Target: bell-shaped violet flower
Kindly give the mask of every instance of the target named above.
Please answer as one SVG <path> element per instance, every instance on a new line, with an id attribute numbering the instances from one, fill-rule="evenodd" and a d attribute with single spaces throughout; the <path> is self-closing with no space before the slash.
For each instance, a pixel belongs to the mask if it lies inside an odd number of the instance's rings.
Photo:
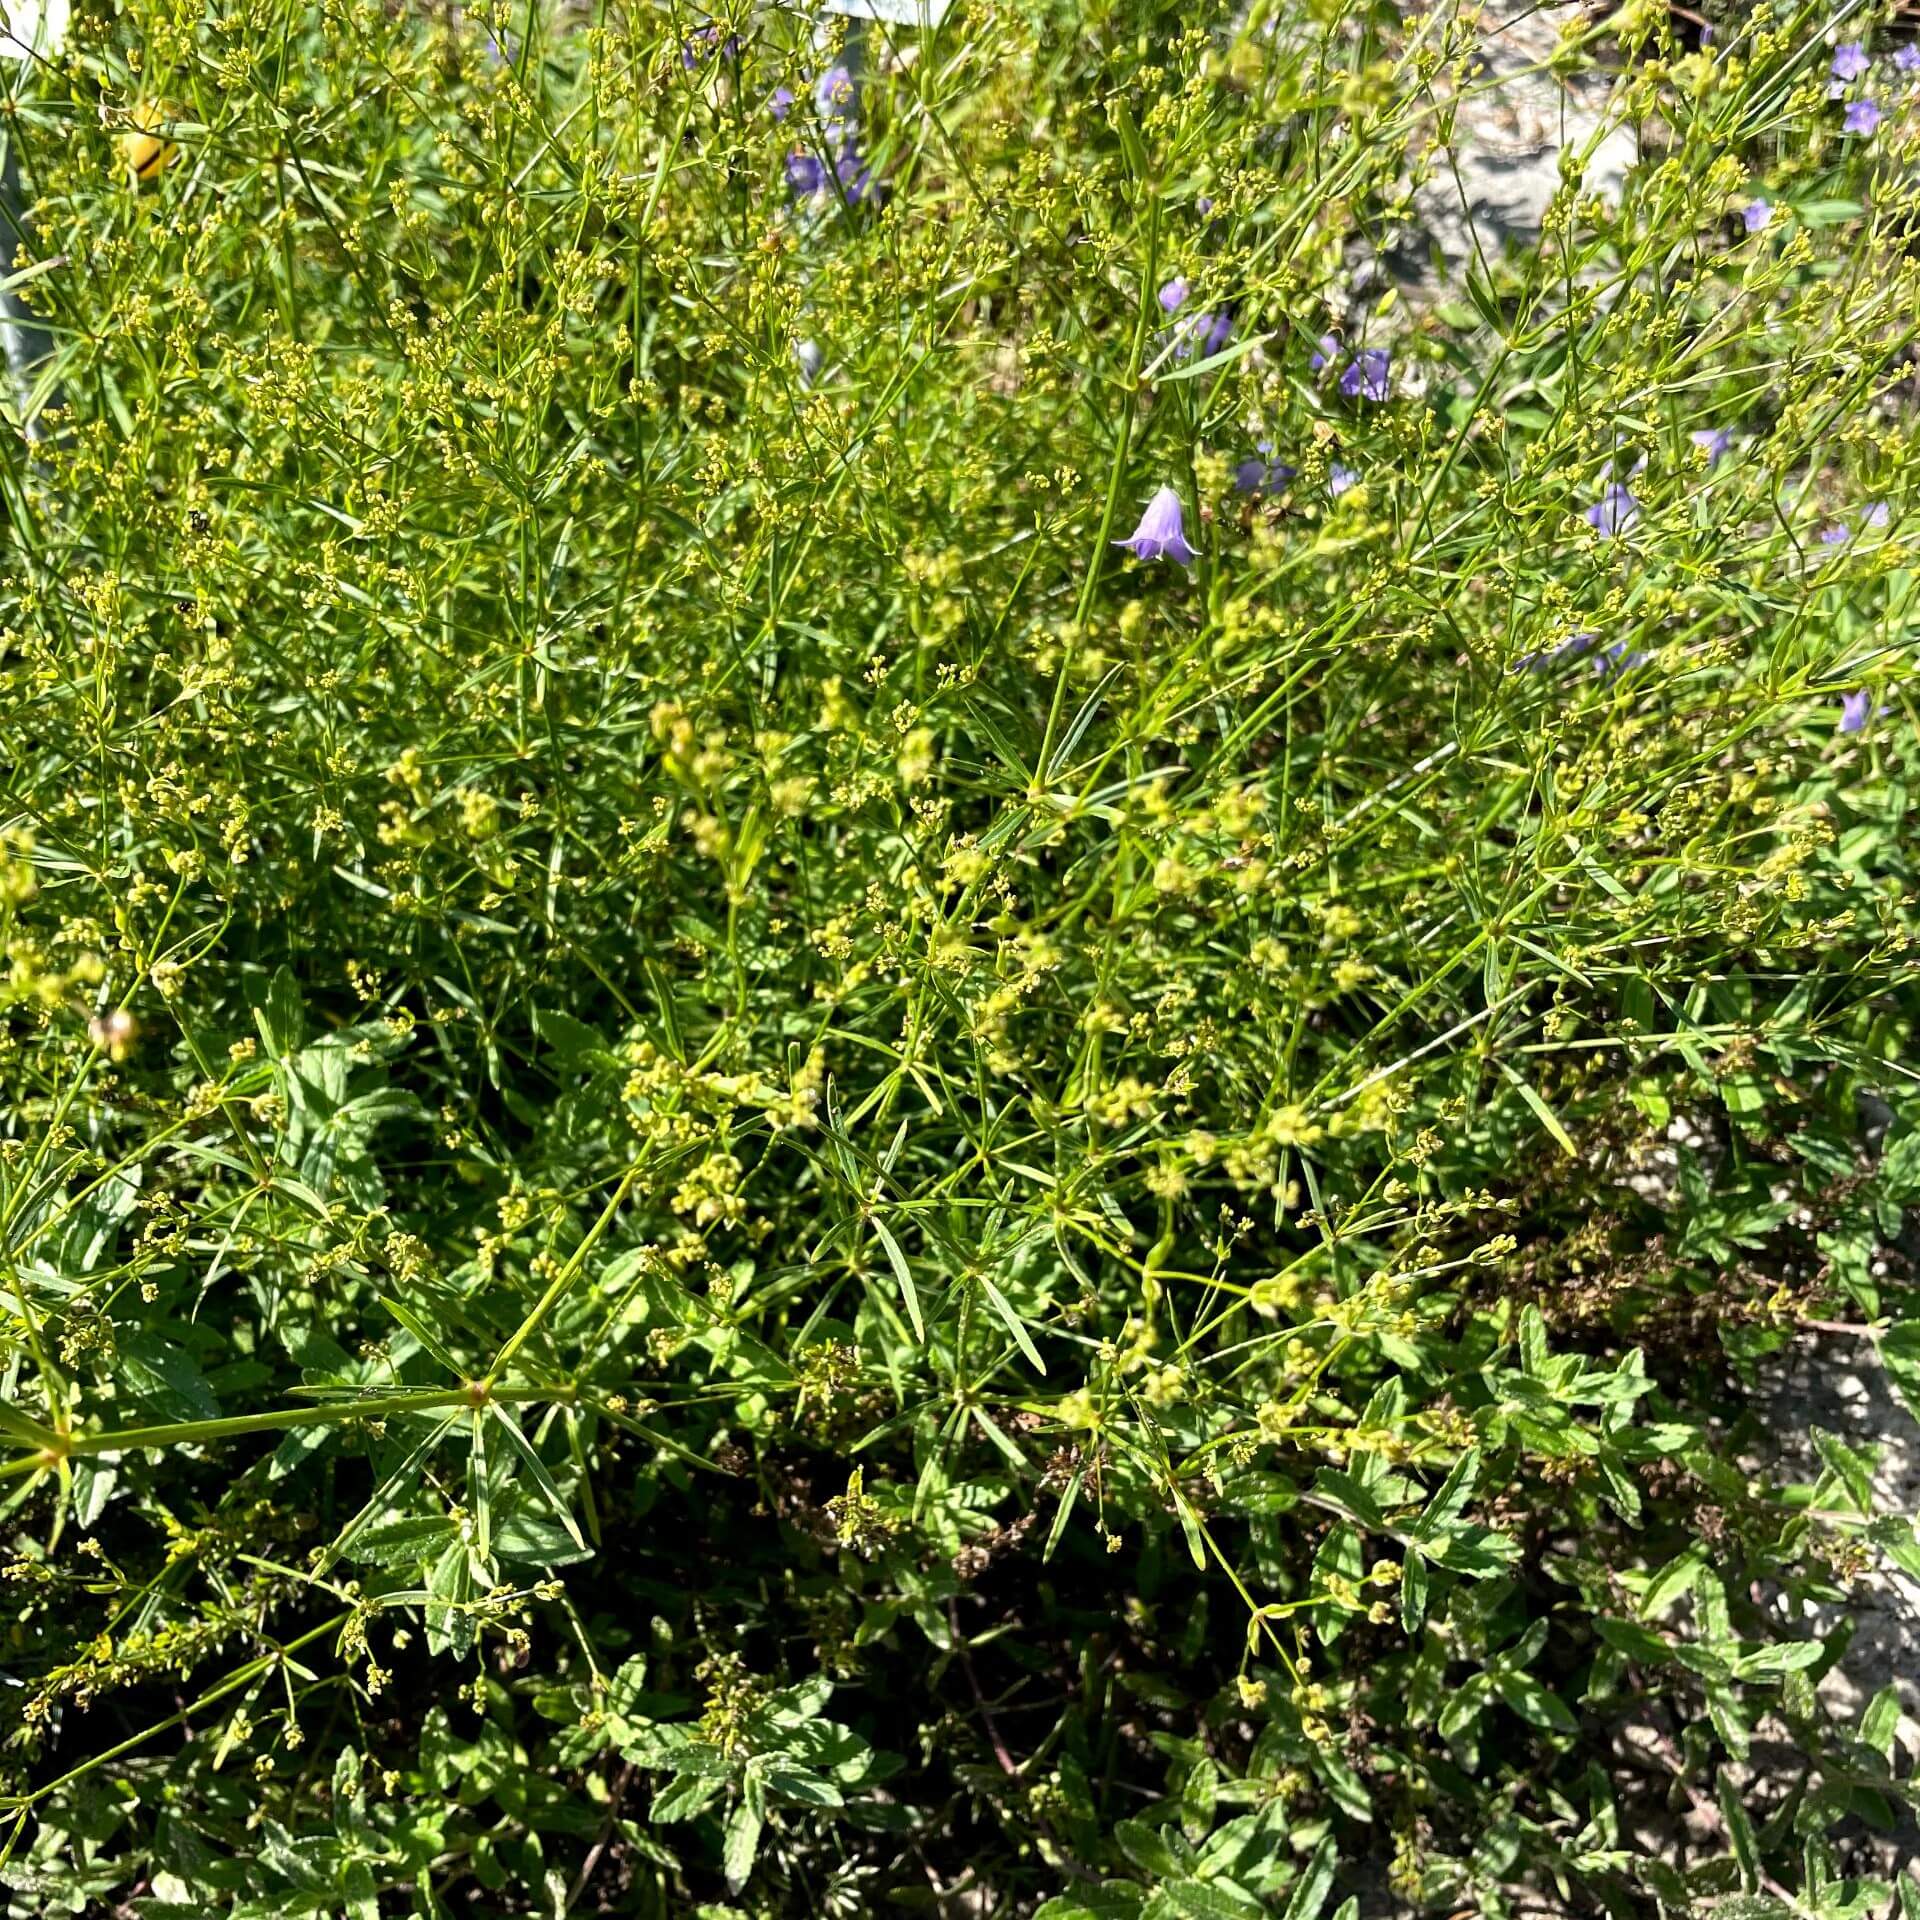
<path id="1" fill-rule="evenodd" d="M 1231 337 L 1234 314 L 1232 307 L 1195 315 L 1181 325 L 1177 358 L 1186 359 L 1198 354 L 1204 359 L 1223 350 Z"/>
<path id="2" fill-rule="evenodd" d="M 1890 511 L 1888 503 L 1883 500 L 1870 503 L 1862 515 L 1861 523 L 1863 527 L 1875 530 L 1884 530 L 1890 523 Z"/>
<path id="3" fill-rule="evenodd" d="M 1861 42 L 1851 41 L 1839 45 L 1835 50 L 1830 69 L 1833 80 L 1845 83 L 1858 78 L 1869 70 L 1871 62 Z"/>
<path id="4" fill-rule="evenodd" d="M 1197 556 L 1185 538 L 1181 497 L 1172 486 L 1162 486 L 1149 502 L 1133 534 L 1114 543 L 1128 548 L 1142 561 L 1168 557 L 1183 566 L 1190 565 Z"/>
<path id="5" fill-rule="evenodd" d="M 1873 710 L 1871 694 L 1865 689 L 1857 689 L 1842 696 L 1837 730 L 1844 735 L 1856 735 L 1864 731 L 1872 718 Z"/>
<path id="6" fill-rule="evenodd" d="M 719 58 L 729 60 L 737 58 L 739 51 L 738 36 L 729 35 L 722 39 L 721 28 L 716 24 L 711 24 L 697 32 L 682 44 L 682 65 L 688 71 L 692 71 L 717 50 Z"/>
<path id="7" fill-rule="evenodd" d="M 789 187 L 796 196 L 808 197 L 821 193 L 826 183 L 827 175 L 823 164 L 817 156 L 803 149 L 796 148 L 788 154 L 785 165 L 786 175 Z"/>
<path id="8" fill-rule="evenodd" d="M 828 120 L 847 117 L 857 104 L 857 90 L 850 71 L 843 63 L 829 68 L 817 78 L 814 93 L 816 108 L 821 119 Z"/>
<path id="9" fill-rule="evenodd" d="M 829 142 L 836 145 L 850 144 L 858 109 L 858 90 L 849 68 L 838 64 L 822 74 L 814 86 L 814 103 L 819 118 L 825 126 Z"/>
<path id="10" fill-rule="evenodd" d="M 1881 109 L 1870 97 L 1863 97 L 1850 103 L 1843 118 L 1843 129 L 1846 133 L 1870 137 L 1876 130 L 1882 118 Z"/>
<path id="11" fill-rule="evenodd" d="M 772 118 L 777 122 L 784 122 L 791 110 L 795 97 L 791 89 L 783 85 L 775 88 L 768 99 L 768 110 Z"/>
<path id="12" fill-rule="evenodd" d="M 1358 398 L 1375 403 L 1386 402 L 1390 397 L 1391 354 L 1385 349 L 1362 349 L 1343 372 L 1338 383 L 1340 392 L 1348 398 Z"/>
<path id="13" fill-rule="evenodd" d="M 1551 648 L 1527 653 L 1515 661 L 1515 670 L 1541 672 L 1570 658 L 1579 657 L 1589 651 L 1599 636 L 1594 630 L 1580 630 L 1571 634 Z"/>
<path id="14" fill-rule="evenodd" d="M 1170 315 L 1176 312 L 1187 299 L 1190 290 L 1188 281 L 1182 276 L 1175 276 L 1158 289 L 1158 302 L 1164 312 Z"/>
<path id="15" fill-rule="evenodd" d="M 1897 49 L 1893 56 L 1893 66 L 1901 72 L 1910 74 L 1920 70 L 1920 46 L 1912 42 L 1905 42 Z"/>
<path id="16" fill-rule="evenodd" d="M 1585 510 L 1584 518 L 1603 539 L 1625 533 L 1637 523 L 1640 509 L 1637 499 L 1625 485 L 1617 482 L 1605 487 L 1599 499 Z"/>
<path id="17" fill-rule="evenodd" d="M 1821 529 L 1817 538 L 1824 545 L 1836 547 L 1849 543 L 1851 537 L 1851 530 L 1842 524 L 1836 523 Z"/>
<path id="18" fill-rule="evenodd" d="M 1765 198 L 1755 198 L 1742 209 L 1742 220 L 1747 233 L 1756 234 L 1764 230 L 1772 219 L 1773 207 Z"/>
<path id="19" fill-rule="evenodd" d="M 1323 371 L 1340 352 L 1339 341 L 1331 334 L 1325 334 L 1320 337 L 1317 349 L 1309 357 L 1309 367 L 1312 372 L 1318 373 Z"/>
<path id="20" fill-rule="evenodd" d="M 1653 656 L 1650 652 L 1632 648 L 1622 640 L 1603 650 L 1594 662 L 1593 672 L 1597 677 L 1606 678 L 1633 670 L 1649 663 Z"/>
<path id="21" fill-rule="evenodd" d="M 834 175 L 845 198 L 850 203 L 858 203 L 877 193 L 870 169 L 862 160 L 857 145 L 850 141 L 840 154 L 835 164 Z"/>
<path id="22" fill-rule="evenodd" d="M 1279 489 L 1296 476 L 1297 470 L 1288 463 L 1272 460 L 1273 446 L 1271 441 L 1263 440 L 1257 443 L 1258 458 L 1248 458 L 1239 463 L 1235 471 L 1235 487 L 1240 493 L 1255 494 Z"/>

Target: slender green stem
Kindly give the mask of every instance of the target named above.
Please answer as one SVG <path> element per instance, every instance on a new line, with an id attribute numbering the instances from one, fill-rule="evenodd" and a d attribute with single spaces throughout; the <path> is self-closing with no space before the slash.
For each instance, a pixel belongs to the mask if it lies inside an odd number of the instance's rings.
<path id="1" fill-rule="evenodd" d="M 569 1386 L 494 1388 L 480 1383 L 469 1387 L 424 1390 L 154 1426 L 72 1434 L 63 1447 L 48 1447 L 0 1465 L 0 1477 L 55 1466 L 62 1456 L 94 1456 L 203 1443 L 256 1433 L 421 1412 L 493 1400 L 508 1403 L 571 1401 L 576 1390 Z"/>
<path id="2" fill-rule="evenodd" d="M 1139 288 L 1134 330 L 1123 387 L 1122 410 L 1103 508 L 1073 618 L 1076 633 L 1083 629 L 1090 613 L 1110 538 L 1126 473 L 1136 409 L 1138 384 L 1156 300 L 1161 203 L 1157 188 L 1149 187 L 1148 240 L 1145 267 Z M 1044 783 L 1064 701 L 1070 661 L 1063 657 L 1057 672 L 1042 745 L 1034 771 L 1035 784 Z"/>
<path id="3" fill-rule="evenodd" d="M 190 1719 L 192 1715 L 247 1684 L 292 1653 L 337 1630 L 350 1616 L 345 1611 L 239 1668 L 173 1714 L 96 1755 L 61 1776 L 24 1794 L 0 1797 L 0 1810 L 22 1810 Z"/>
<path id="4" fill-rule="evenodd" d="M 607 1231 L 638 1178 L 644 1161 L 637 1161 L 626 1171 L 604 1210 L 530 1314 L 499 1351 L 489 1369 L 485 1383 L 489 1388 L 576 1280 L 589 1254 Z"/>

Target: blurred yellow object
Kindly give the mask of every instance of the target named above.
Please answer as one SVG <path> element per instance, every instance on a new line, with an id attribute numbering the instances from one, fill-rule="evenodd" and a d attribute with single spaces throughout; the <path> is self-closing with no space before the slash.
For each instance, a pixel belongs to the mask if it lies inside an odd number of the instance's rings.
<path id="1" fill-rule="evenodd" d="M 119 135 L 117 143 L 121 157 L 136 183 L 146 183 L 156 179 L 178 154 L 178 147 L 160 130 L 174 119 L 173 109 L 163 104 L 139 109 L 134 124 Z"/>

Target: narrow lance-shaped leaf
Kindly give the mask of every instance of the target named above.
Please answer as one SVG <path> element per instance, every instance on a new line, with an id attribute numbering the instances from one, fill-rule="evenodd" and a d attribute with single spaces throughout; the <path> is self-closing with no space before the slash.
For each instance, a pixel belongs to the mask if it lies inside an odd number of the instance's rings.
<path id="1" fill-rule="evenodd" d="M 425 1436 L 376 1490 L 365 1505 L 320 1555 L 313 1568 L 316 1577 L 325 1572 L 371 1521 L 407 1492 L 421 1476 L 427 1460 L 463 1415 L 456 1411 L 443 1419 Z"/>
<path id="2" fill-rule="evenodd" d="M 532 1444 L 526 1437 L 509 1411 L 494 1401 L 489 1407 L 500 1430 L 520 1459 L 547 1508 L 565 1529 L 575 1546 L 584 1550 L 587 1544 L 566 1502 Z"/>
<path id="3" fill-rule="evenodd" d="M 924 1345 L 926 1336 L 918 1293 L 911 1271 L 897 1242 L 885 1223 L 875 1216 L 871 1223 L 899 1282 L 904 1303 L 917 1340 Z"/>

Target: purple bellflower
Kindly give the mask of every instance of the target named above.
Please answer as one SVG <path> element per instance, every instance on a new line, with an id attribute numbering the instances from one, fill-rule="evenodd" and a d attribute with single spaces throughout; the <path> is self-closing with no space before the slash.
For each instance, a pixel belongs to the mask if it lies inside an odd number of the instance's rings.
<path id="1" fill-rule="evenodd" d="M 1296 476 L 1298 470 L 1289 464 L 1272 459 L 1273 443 L 1269 440 L 1260 440 L 1256 447 L 1257 457 L 1241 461 L 1235 471 L 1235 489 L 1242 493 L 1255 494 L 1279 489 Z"/>
<path id="2" fill-rule="evenodd" d="M 1570 658 L 1579 657 L 1589 651 L 1599 636 L 1594 630 L 1581 630 L 1573 633 L 1551 648 L 1524 654 L 1515 664 L 1517 670 L 1541 672 Z"/>
<path id="3" fill-rule="evenodd" d="M 862 160 L 856 145 L 850 141 L 840 154 L 835 164 L 834 176 L 848 203 L 858 203 L 876 194 L 870 168 Z"/>
<path id="4" fill-rule="evenodd" d="M 1594 663 L 1593 671 L 1597 677 L 1606 678 L 1633 670 L 1649 663 L 1653 656 L 1647 651 L 1630 648 L 1624 640 L 1603 650 Z"/>
<path id="5" fill-rule="evenodd" d="M 1893 65 L 1900 72 L 1910 74 L 1920 70 L 1920 46 L 1912 42 L 1902 43 L 1893 56 Z"/>
<path id="6" fill-rule="evenodd" d="M 777 122 L 784 122 L 791 110 L 795 97 L 791 89 L 783 85 L 775 88 L 768 101 L 768 110 L 772 118 Z"/>
<path id="7" fill-rule="evenodd" d="M 1186 359 L 1197 353 L 1204 359 L 1223 350 L 1232 335 L 1233 309 L 1225 309 L 1198 314 L 1182 324 L 1177 358 Z"/>
<path id="8" fill-rule="evenodd" d="M 1870 97 L 1863 97 L 1850 103 L 1843 118 L 1842 126 L 1845 132 L 1866 137 L 1872 135 L 1879 126 L 1882 116 L 1880 107 Z"/>
<path id="9" fill-rule="evenodd" d="M 1845 83 L 1858 78 L 1869 70 L 1871 62 L 1861 41 L 1844 42 L 1836 48 L 1830 70 L 1833 80 Z"/>
<path id="10" fill-rule="evenodd" d="M 1321 335 L 1317 348 L 1309 357 L 1309 367 L 1312 372 L 1320 373 L 1338 356 L 1340 349 L 1338 340 L 1331 334 Z"/>
<path id="11" fill-rule="evenodd" d="M 1824 545 L 1836 547 L 1846 544 L 1851 538 L 1851 532 L 1845 525 L 1836 523 L 1821 529 L 1818 536 L 1820 542 Z"/>
<path id="12" fill-rule="evenodd" d="M 1745 206 L 1741 216 L 1747 233 L 1756 234 L 1764 230 L 1772 219 L 1773 207 L 1765 198 L 1756 198 Z"/>
<path id="13" fill-rule="evenodd" d="M 1387 349 L 1362 349 L 1343 372 L 1338 383 L 1340 392 L 1348 398 L 1359 398 L 1374 403 L 1382 403 L 1391 398 L 1390 376 L 1391 356 Z"/>
<path id="14" fill-rule="evenodd" d="M 1599 499 L 1586 509 L 1584 517 L 1602 538 L 1611 538 L 1630 530 L 1639 518 L 1639 503 L 1626 485 L 1615 482 L 1604 489 Z"/>
<path id="15" fill-rule="evenodd" d="M 723 42 L 719 25 L 708 25 L 684 42 L 682 48 L 682 63 L 685 70 L 692 71 L 717 48 L 720 56 L 729 60 L 738 56 L 739 44 L 737 36 L 728 35 Z"/>
<path id="16" fill-rule="evenodd" d="M 819 119 L 825 124 L 829 140 L 836 145 L 850 145 L 853 139 L 854 123 L 858 109 L 858 89 L 849 69 L 838 64 L 821 75 L 814 86 L 814 102 Z"/>
<path id="17" fill-rule="evenodd" d="M 879 196 L 870 168 L 864 163 L 856 146 L 850 144 L 839 153 L 830 169 L 817 155 L 800 148 L 790 151 L 786 161 L 786 175 L 791 192 L 798 198 L 811 198 L 832 192 L 836 186 L 847 202 L 853 204 Z"/>
<path id="18" fill-rule="evenodd" d="M 1875 530 L 1884 530 L 1890 523 L 1890 510 L 1887 502 L 1883 500 L 1870 503 L 1863 513 L 1861 523 L 1863 527 Z"/>
<path id="19" fill-rule="evenodd" d="M 1171 316 L 1186 302 L 1190 290 L 1188 281 L 1182 276 L 1176 276 L 1161 286 L 1157 297 L 1162 310 Z"/>
<path id="20" fill-rule="evenodd" d="M 1172 486 L 1162 486 L 1149 502 L 1133 534 L 1114 543 L 1128 548 L 1142 561 L 1168 557 L 1183 566 L 1190 565 L 1197 556 L 1184 535 L 1182 500 Z"/>
<path id="21" fill-rule="evenodd" d="M 844 65 L 836 65 L 821 74 L 815 83 L 815 104 L 820 117 L 825 121 L 845 117 L 857 105 L 857 90 L 849 69 Z"/>
<path id="22" fill-rule="evenodd" d="M 1840 703 L 1838 730 L 1842 735 L 1856 735 L 1866 730 L 1873 713 L 1871 694 L 1865 689 L 1859 689 L 1844 694 Z"/>

